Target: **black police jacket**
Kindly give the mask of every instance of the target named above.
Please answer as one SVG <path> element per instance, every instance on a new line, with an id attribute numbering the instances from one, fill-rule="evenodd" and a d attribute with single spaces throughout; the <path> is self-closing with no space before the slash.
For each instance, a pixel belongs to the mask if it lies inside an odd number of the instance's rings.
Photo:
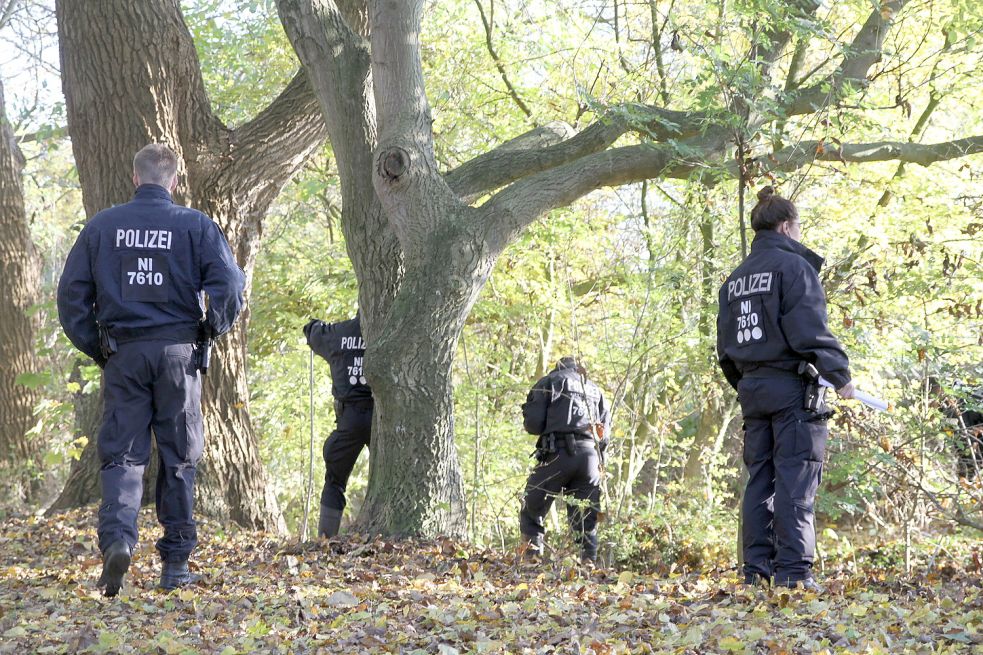
<path id="1" fill-rule="evenodd" d="M 572 358 L 563 358 L 551 372 L 539 380 L 529 392 L 522 408 L 525 430 L 531 434 L 538 435 L 553 433 L 570 433 L 591 434 L 591 423 L 602 423 L 607 434 L 610 418 L 603 394 L 595 384 L 580 375 Z"/>
<path id="2" fill-rule="evenodd" d="M 360 327 L 360 319 L 357 315 L 354 319 L 329 324 L 316 319 L 309 322 L 304 329 L 308 344 L 316 354 L 325 359 L 329 364 L 332 377 L 332 394 L 338 400 L 344 402 L 357 402 L 372 401 L 371 389 L 364 376 L 363 365 L 365 346 Z"/>
<path id="3" fill-rule="evenodd" d="M 145 184 L 138 187 L 130 202 L 100 211 L 84 226 L 68 256 L 58 287 L 57 300 L 59 318 L 65 332 L 74 345 L 97 362 L 101 361 L 97 321 L 122 341 L 143 338 L 160 338 L 178 341 L 193 341 L 197 335 L 199 321 L 205 317 L 213 335 L 221 335 L 230 329 L 242 309 L 245 279 L 219 227 L 203 213 L 174 203 L 168 191 L 159 185 Z M 206 315 L 202 291 L 209 295 Z"/>
<path id="4" fill-rule="evenodd" d="M 825 296 L 818 275 L 824 259 L 805 246 L 775 231 L 761 230 L 754 237 L 749 255 L 727 279 L 720 290 L 717 326 L 717 353 L 720 365 L 729 383 L 734 387 L 745 374 L 762 367 L 795 371 L 802 360 L 814 363 L 820 374 L 839 389 L 851 380 L 848 357 L 837 340 L 828 330 Z"/>

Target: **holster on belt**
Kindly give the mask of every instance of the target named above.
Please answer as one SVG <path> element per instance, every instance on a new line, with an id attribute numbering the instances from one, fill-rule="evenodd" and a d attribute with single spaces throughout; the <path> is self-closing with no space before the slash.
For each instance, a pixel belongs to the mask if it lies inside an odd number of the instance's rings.
<path id="1" fill-rule="evenodd" d="M 210 325 L 205 319 L 199 322 L 197 339 L 198 353 L 198 364 L 197 368 L 201 371 L 202 375 L 206 375 L 210 364 L 211 351 L 214 339 L 213 335 L 213 331 Z"/>
<path id="2" fill-rule="evenodd" d="M 826 387 L 819 384 L 819 372 L 813 364 L 803 360 L 798 367 L 798 373 L 806 382 L 804 393 L 803 408 L 815 416 L 810 421 L 819 421 L 826 420 L 832 416 L 833 412 L 827 408 L 825 397 Z"/>
<path id="3" fill-rule="evenodd" d="M 100 354 L 102 355 L 103 360 L 107 360 L 118 351 L 118 347 L 117 340 L 110 333 L 108 327 L 102 324 L 97 324 L 99 337 Z"/>
<path id="4" fill-rule="evenodd" d="M 537 438 L 536 448 L 532 455 L 538 463 L 543 463 L 547 461 L 550 455 L 556 452 L 555 441 L 555 437 L 552 433 L 540 435 L 538 439 Z"/>

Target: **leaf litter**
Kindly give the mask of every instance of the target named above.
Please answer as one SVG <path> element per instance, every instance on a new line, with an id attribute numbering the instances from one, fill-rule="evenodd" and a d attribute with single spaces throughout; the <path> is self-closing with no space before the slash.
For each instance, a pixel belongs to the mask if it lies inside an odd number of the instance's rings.
<path id="1" fill-rule="evenodd" d="M 204 577 L 200 584 L 166 593 L 156 589 L 161 567 L 152 542 L 159 531 L 150 508 L 141 512 L 142 536 L 120 597 L 105 599 L 94 585 L 101 568 L 90 508 L 47 518 L 9 518 L 0 529 L 0 653 L 159 653 L 164 655 L 266 653 L 379 653 L 460 655 L 494 653 L 612 655 L 638 653 L 797 655 L 807 653 L 983 653 L 983 608 L 978 549 L 911 577 L 883 569 L 826 578 L 827 593 L 743 587 L 732 568 L 666 576 L 600 568 L 588 569 L 568 557 L 544 563 L 526 563 L 513 552 L 478 548 L 446 539 L 390 541 L 354 535 L 299 544 L 202 520 L 191 568 Z"/>

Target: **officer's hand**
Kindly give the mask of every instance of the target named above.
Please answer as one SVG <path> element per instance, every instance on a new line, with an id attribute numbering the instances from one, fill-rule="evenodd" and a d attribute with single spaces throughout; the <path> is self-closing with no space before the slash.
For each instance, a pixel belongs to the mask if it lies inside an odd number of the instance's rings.
<path id="1" fill-rule="evenodd" d="M 855 391 L 855 387 L 852 381 L 835 391 L 841 398 L 850 399 L 854 397 Z"/>
<path id="2" fill-rule="evenodd" d="M 311 319 L 303 328 L 304 335 L 308 339 L 310 338 L 310 334 L 315 324 L 321 322 L 319 319 Z"/>

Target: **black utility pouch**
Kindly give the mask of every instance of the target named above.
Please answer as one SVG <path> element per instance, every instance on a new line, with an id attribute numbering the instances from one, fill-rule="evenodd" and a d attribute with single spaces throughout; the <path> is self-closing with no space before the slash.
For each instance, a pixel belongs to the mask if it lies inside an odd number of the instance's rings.
<path id="1" fill-rule="evenodd" d="M 108 329 L 106 326 L 99 324 L 98 328 L 100 352 L 104 360 L 108 360 L 111 356 L 117 352 L 118 348 L 116 339 L 110 334 Z"/>

